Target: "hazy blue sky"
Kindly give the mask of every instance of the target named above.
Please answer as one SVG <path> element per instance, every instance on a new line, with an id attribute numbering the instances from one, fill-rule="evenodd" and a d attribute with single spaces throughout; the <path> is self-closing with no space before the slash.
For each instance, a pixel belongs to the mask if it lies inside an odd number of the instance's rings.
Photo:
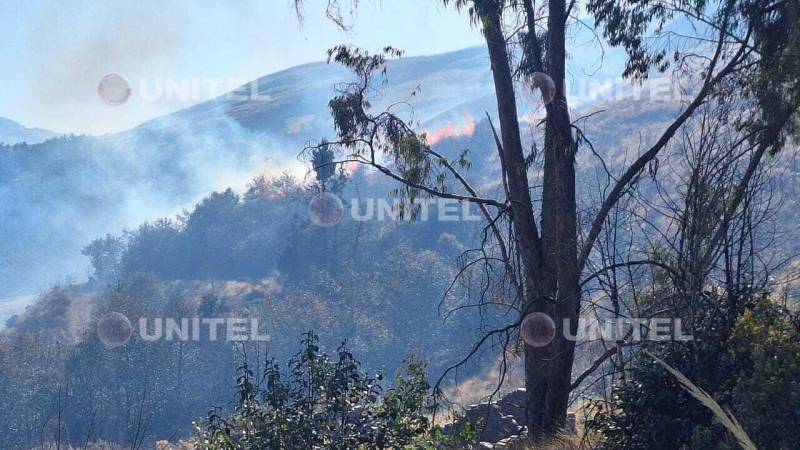
<path id="1" fill-rule="evenodd" d="M 188 106 L 193 100 L 147 101 L 134 95 L 126 104 L 115 108 L 104 104 L 97 95 L 97 84 L 104 74 L 115 72 L 126 75 L 135 89 L 144 81 L 152 88 L 168 79 L 184 82 L 190 80 L 201 85 L 201 96 L 212 89 L 208 80 L 249 80 L 302 63 L 323 60 L 326 48 L 346 41 L 374 50 L 388 44 L 404 49 L 411 55 L 439 53 L 482 43 L 479 32 L 468 25 L 468 17 L 431 0 L 362 0 L 352 33 L 343 33 L 325 17 L 322 0 L 306 0 L 304 24 L 298 22 L 290 0 L 246 0 L 228 1 L 184 0 L 148 0 L 126 1 L 104 0 L 0 0 L 0 115 L 30 126 L 43 127 L 59 132 L 100 134 L 129 128 L 145 120 Z"/>

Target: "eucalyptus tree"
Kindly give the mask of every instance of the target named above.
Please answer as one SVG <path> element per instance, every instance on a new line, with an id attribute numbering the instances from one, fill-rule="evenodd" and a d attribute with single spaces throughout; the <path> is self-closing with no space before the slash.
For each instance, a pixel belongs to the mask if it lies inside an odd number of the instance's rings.
<path id="1" fill-rule="evenodd" d="M 582 276 L 612 209 L 640 180 L 640 175 L 653 164 L 699 107 L 710 102 L 728 102 L 737 106 L 736 124 L 746 137 L 740 157 L 750 161 L 733 187 L 712 233 L 712 244 L 721 240 L 765 154 L 778 152 L 796 123 L 794 115 L 800 102 L 797 59 L 797 0 L 647 0 L 633 3 L 626 0 L 590 0 L 584 4 L 576 0 L 444 0 L 446 4 L 468 12 L 471 26 L 479 27 L 486 41 L 497 103 L 495 141 L 502 172 L 503 198 L 493 198 L 475 189 L 461 172 L 469 163 L 465 155 L 451 162 L 433 149 L 415 124 L 396 111 L 407 103 L 403 101 L 377 113 L 372 106 L 375 78 L 386 71 L 386 60 L 402 53 L 389 46 L 379 55 L 343 45 L 329 50 L 329 59 L 349 67 L 359 79 L 343 85 L 329 104 L 339 138 L 323 145 L 339 150 L 339 162 L 352 161 L 368 165 L 403 184 L 402 194 L 408 197 L 427 196 L 455 199 L 477 205 L 487 220 L 485 238 L 476 258 L 466 264 L 487 264 L 512 294 L 508 302 L 520 312 L 518 321 L 489 332 L 468 353 L 472 356 L 482 345 L 496 340 L 508 345 L 516 335 L 522 318 L 532 312 L 544 312 L 555 320 L 556 337 L 545 347 L 524 346 L 528 431 L 536 437 L 564 426 L 573 377 L 582 381 L 586 374 L 572 374 L 576 343 L 567 337 L 577 332 L 582 293 Z M 623 76 L 640 81 L 659 71 L 691 74 L 693 83 L 678 115 L 626 166 L 608 176 L 609 187 L 598 206 L 590 211 L 578 211 L 575 158 L 579 151 L 594 148 L 571 115 L 565 87 L 569 29 L 587 25 L 579 16 L 587 10 L 606 43 L 624 48 L 628 56 Z M 552 101 L 547 102 L 540 178 L 535 173 L 536 158 L 523 145 L 518 106 L 522 90 L 537 88 Z M 358 4 L 329 0 L 326 12 L 339 26 L 347 26 L 341 10 Z M 586 227 L 579 226 L 579 216 L 591 215 Z M 710 244 L 707 258 L 719 257 Z M 594 370 L 611 352 L 589 367 Z M 545 73 L 553 83 L 539 83 Z"/>

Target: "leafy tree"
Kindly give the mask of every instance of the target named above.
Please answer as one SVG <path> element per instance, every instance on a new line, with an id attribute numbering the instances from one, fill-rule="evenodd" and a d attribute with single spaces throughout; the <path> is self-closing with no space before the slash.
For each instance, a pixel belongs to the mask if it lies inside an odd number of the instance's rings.
<path id="1" fill-rule="evenodd" d="M 124 247 L 121 239 L 107 234 L 106 237 L 95 240 L 83 249 L 82 254 L 89 257 L 92 266 L 94 270 L 93 279 L 100 281 L 112 281 L 117 279 L 120 274 L 120 261 Z"/>
<path id="2" fill-rule="evenodd" d="M 190 270 L 194 268 L 180 264 L 180 254 L 184 249 L 182 236 L 176 224 L 168 219 L 161 219 L 141 225 L 136 231 L 126 233 L 125 237 L 126 245 L 121 257 L 121 273 L 126 274 L 132 274 L 142 270 L 164 278 L 177 278 L 184 274 L 184 270 Z"/>

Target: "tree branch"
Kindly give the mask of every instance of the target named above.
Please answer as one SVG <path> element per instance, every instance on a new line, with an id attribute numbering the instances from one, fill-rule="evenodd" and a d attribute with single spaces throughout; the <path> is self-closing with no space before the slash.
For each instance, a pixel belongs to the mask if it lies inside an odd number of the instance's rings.
<path id="1" fill-rule="evenodd" d="M 596 360 L 593 363 L 589 368 L 576 377 L 575 381 L 570 385 L 570 391 L 572 391 L 579 387 L 582 382 L 595 371 L 607 360 L 614 355 L 618 353 L 619 346 L 615 346 L 608 349 Z"/>
<path id="2" fill-rule="evenodd" d="M 704 81 L 703 87 L 683 113 L 668 127 L 655 144 L 632 164 L 620 178 L 604 201 L 599 212 L 594 219 L 586 240 L 582 246 L 578 261 L 578 270 L 582 271 L 608 215 L 613 207 L 622 196 L 630 183 L 666 145 L 672 138 L 677 131 L 693 114 L 698 107 L 702 105 L 715 86 L 734 69 L 748 48 L 742 45 L 736 54 L 721 71 L 712 77 L 714 67 L 722 52 L 724 33 L 720 32 L 720 40 Z"/>

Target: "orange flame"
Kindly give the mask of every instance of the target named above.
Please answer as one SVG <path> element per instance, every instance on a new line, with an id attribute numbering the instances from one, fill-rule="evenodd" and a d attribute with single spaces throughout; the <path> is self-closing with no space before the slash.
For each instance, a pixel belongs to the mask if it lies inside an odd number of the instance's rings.
<path id="1" fill-rule="evenodd" d="M 344 163 L 344 169 L 346 174 L 347 172 L 347 175 L 352 175 L 356 173 L 360 168 L 360 163 L 356 161 L 348 161 Z"/>
<path id="2" fill-rule="evenodd" d="M 443 127 L 437 130 L 431 132 L 427 132 L 427 143 L 432 146 L 437 144 L 444 139 L 467 136 L 473 135 L 476 129 L 477 123 L 469 114 L 465 114 L 466 125 L 460 128 L 454 127 L 452 123 L 448 123 Z"/>

